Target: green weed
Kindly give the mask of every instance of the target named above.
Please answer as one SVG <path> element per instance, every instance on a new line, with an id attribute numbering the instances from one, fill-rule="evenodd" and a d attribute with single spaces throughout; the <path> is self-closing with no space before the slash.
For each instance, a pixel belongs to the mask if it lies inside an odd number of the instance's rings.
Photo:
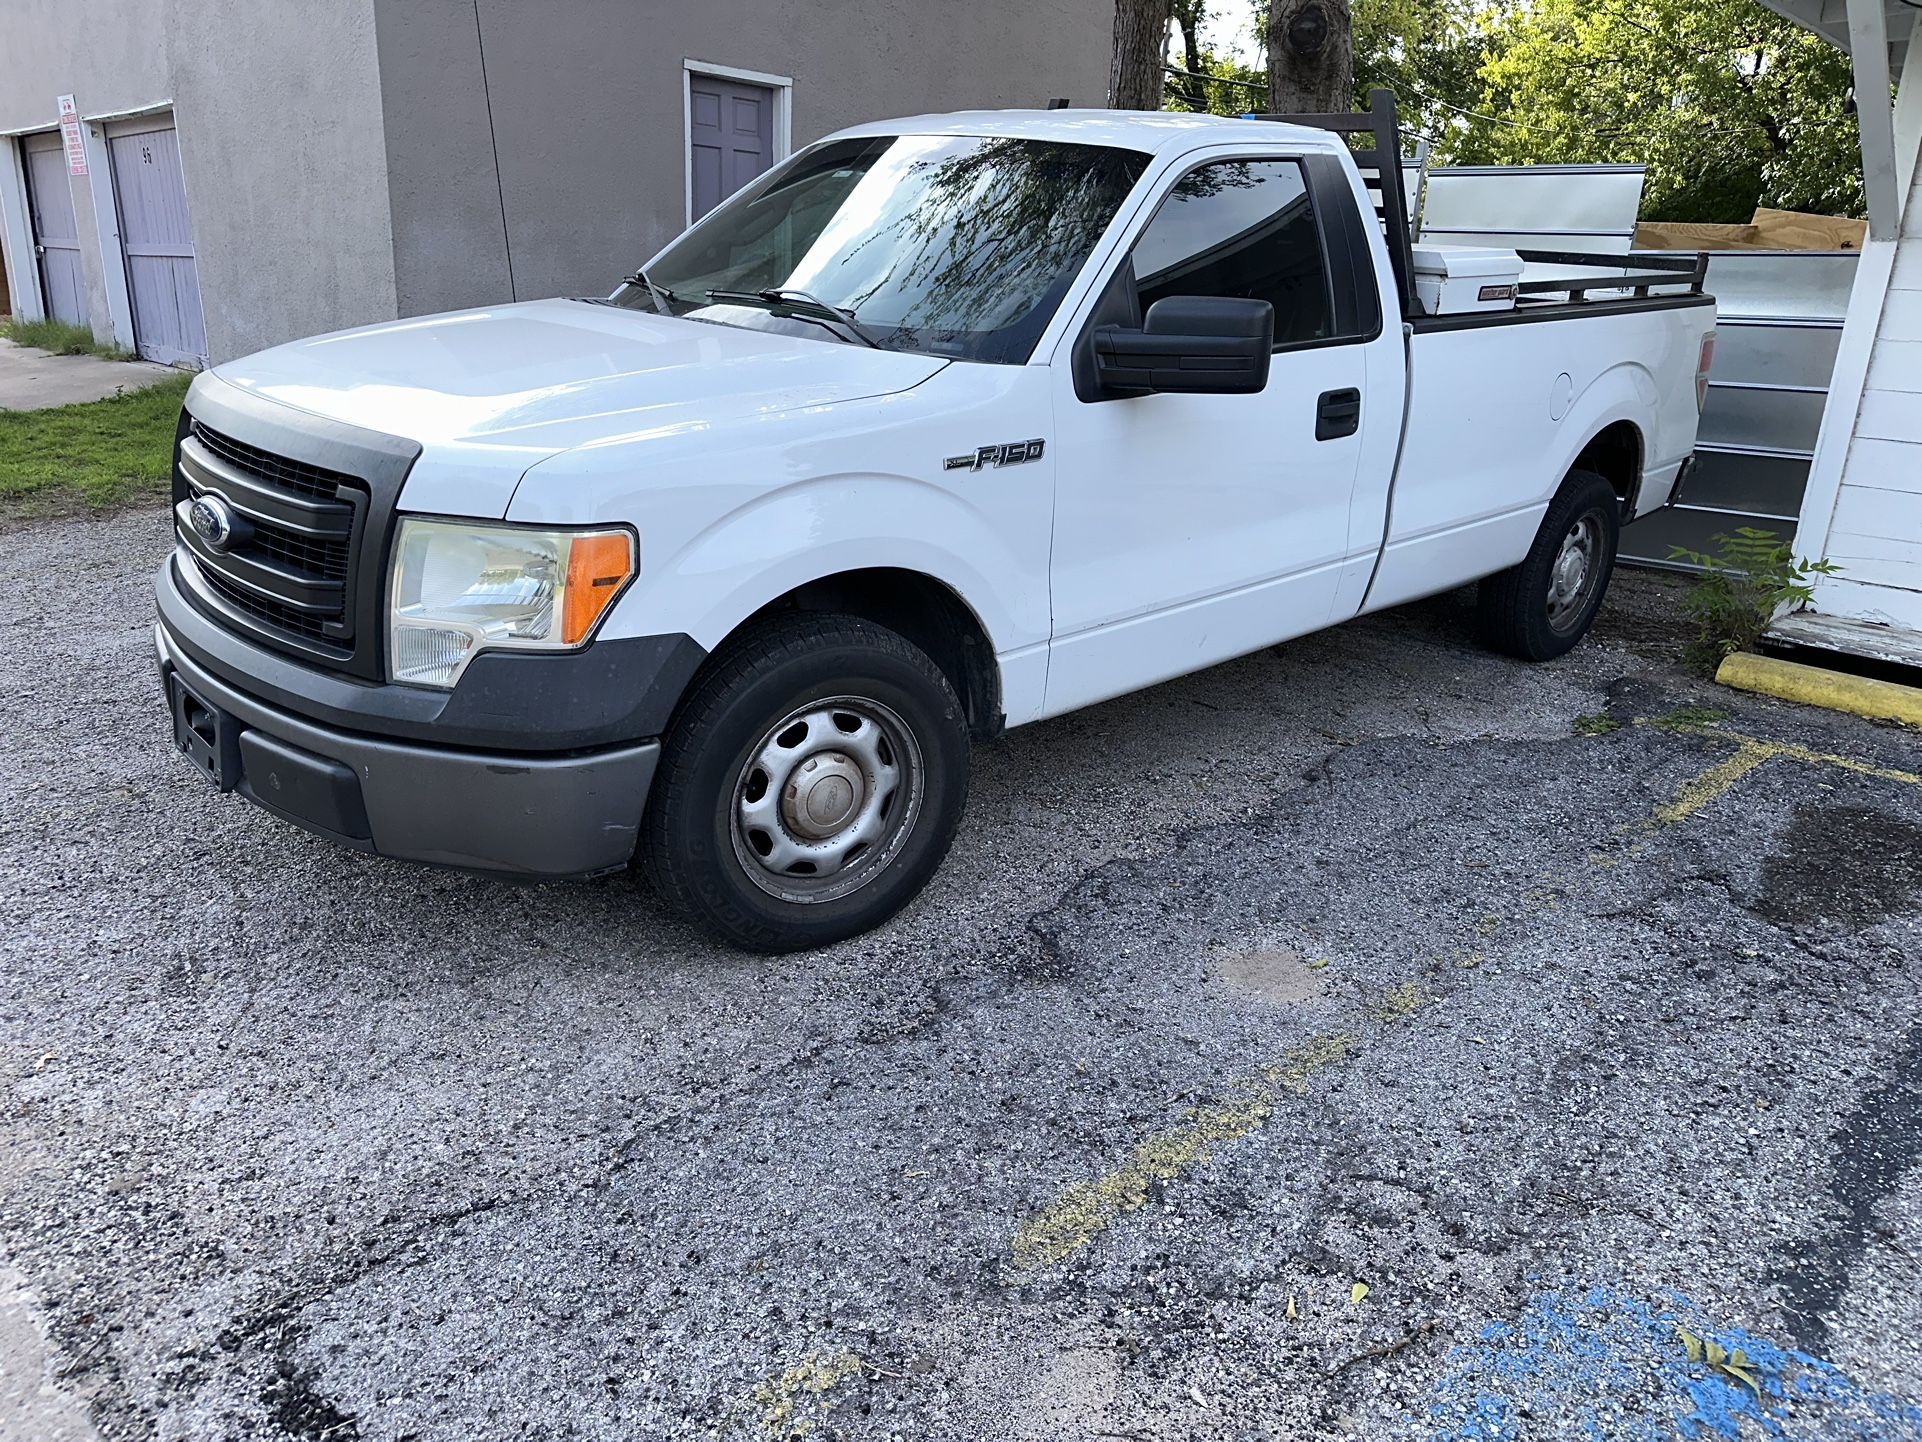
<path id="1" fill-rule="evenodd" d="M 1711 538 L 1718 548 L 1713 554 L 1672 547 L 1670 558 L 1701 569 L 1682 605 L 1695 622 L 1697 635 L 1684 651 L 1684 660 L 1710 674 L 1732 653 L 1752 649 L 1781 608 L 1802 606 L 1813 598 L 1813 577 L 1834 574 L 1840 569 L 1828 560 L 1797 560 L 1790 545 L 1771 531 L 1739 526 L 1733 535 L 1719 534 Z"/>

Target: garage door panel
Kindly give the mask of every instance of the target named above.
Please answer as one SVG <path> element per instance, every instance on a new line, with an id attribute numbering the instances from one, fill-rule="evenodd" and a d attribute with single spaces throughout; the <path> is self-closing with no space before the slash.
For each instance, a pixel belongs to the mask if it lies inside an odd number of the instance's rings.
<path id="1" fill-rule="evenodd" d="M 190 219 L 176 133 L 171 124 L 148 123 L 129 127 L 109 137 L 109 149 L 119 210 L 137 347 L 148 358 L 171 364 L 199 362 L 206 358 L 206 345 Z"/>
<path id="2" fill-rule="evenodd" d="M 120 174 L 128 178 L 130 194 L 124 201 L 127 242 L 145 252 L 192 256 L 193 248 L 183 178 L 174 131 L 166 130 L 117 136 L 112 143 Z"/>
<path id="3" fill-rule="evenodd" d="M 194 360 L 203 362 L 208 353 L 201 297 L 197 280 L 197 266 L 190 260 L 175 263 L 173 273 L 179 314 L 182 318 L 187 348 Z"/>
<path id="4" fill-rule="evenodd" d="M 87 311 L 77 226 L 64 148 L 58 134 L 29 136 L 24 143 L 27 165 L 30 211 L 45 309 L 50 318 L 76 325 L 87 324 Z"/>

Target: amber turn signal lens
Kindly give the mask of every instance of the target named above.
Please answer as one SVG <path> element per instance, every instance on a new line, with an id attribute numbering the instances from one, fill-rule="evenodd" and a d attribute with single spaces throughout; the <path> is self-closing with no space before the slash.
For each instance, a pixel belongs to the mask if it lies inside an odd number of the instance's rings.
<path id="1" fill-rule="evenodd" d="M 562 633 L 563 643 L 573 646 L 586 638 L 633 572 L 633 549 L 631 537 L 623 532 L 577 536 L 571 543 L 566 576 Z"/>

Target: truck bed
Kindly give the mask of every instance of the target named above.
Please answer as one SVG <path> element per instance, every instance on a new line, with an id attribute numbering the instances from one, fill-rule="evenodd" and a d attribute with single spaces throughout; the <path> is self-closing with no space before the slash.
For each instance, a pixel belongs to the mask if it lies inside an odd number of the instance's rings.
<path id="1" fill-rule="evenodd" d="M 1382 558 L 1365 607 L 1377 610 L 1473 580 L 1493 561 L 1511 565 L 1526 553 L 1557 483 L 1598 433 L 1640 451 L 1640 489 L 1625 498 L 1625 521 L 1665 504 L 1695 440 L 1697 414 L 1690 401 L 1702 340 L 1715 324 L 1712 297 L 1689 295 L 1530 303 L 1511 312 L 1418 318 L 1410 321 L 1406 414 L 1400 463 L 1392 483 Z M 1654 415 L 1649 434 L 1617 417 Z M 1675 398 L 1649 410 L 1648 396 Z"/>
<path id="2" fill-rule="evenodd" d="M 1697 411 L 1687 403 L 1715 320 L 1715 301 L 1703 288 L 1707 256 L 1606 256 L 1518 249 L 1523 268 L 1513 308 L 1428 314 L 1416 294 L 1414 249 L 1401 163 L 1401 137 L 1392 92 L 1377 88 L 1365 113 L 1258 116 L 1328 130 L 1346 136 L 1382 231 L 1407 337 L 1407 385 L 1400 451 L 1393 476 L 1362 476 L 1350 525 L 1380 524 L 1383 549 L 1361 608 L 1370 612 L 1452 588 L 1523 559 L 1561 480 L 1595 446 L 1632 448 L 1638 482 L 1622 498 L 1625 523 L 1667 502 L 1695 442 Z"/>
<path id="3" fill-rule="evenodd" d="M 1524 273 L 1514 310 L 1425 315 L 1416 294 L 1410 213 L 1401 161 L 1402 142 L 1395 99 L 1390 90 L 1371 90 L 1369 110 L 1355 113 L 1272 114 L 1253 117 L 1329 130 L 1350 138 L 1353 158 L 1374 203 L 1395 278 L 1403 321 L 1422 331 L 1437 331 L 1565 319 L 1600 312 L 1616 313 L 1714 303 L 1703 291 L 1707 256 L 1640 255 L 1620 258 L 1565 252 L 1522 250 L 1515 252 L 1534 273 Z M 1372 149 L 1355 149 L 1351 138 L 1361 136 L 1372 138 Z"/>

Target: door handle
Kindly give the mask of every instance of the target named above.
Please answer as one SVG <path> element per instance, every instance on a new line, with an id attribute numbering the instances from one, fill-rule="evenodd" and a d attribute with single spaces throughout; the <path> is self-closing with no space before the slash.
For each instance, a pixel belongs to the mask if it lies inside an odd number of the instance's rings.
<path id="1" fill-rule="evenodd" d="M 1361 393 L 1356 387 L 1323 392 L 1318 399 L 1315 434 L 1317 440 L 1322 441 L 1354 435 L 1358 430 L 1361 410 Z"/>

